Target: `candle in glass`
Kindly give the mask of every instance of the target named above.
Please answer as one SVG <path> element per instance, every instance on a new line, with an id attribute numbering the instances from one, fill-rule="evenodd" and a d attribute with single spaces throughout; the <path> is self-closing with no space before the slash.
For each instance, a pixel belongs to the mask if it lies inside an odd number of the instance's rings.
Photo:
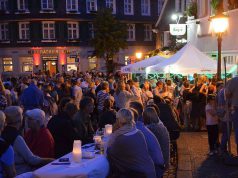
<path id="1" fill-rule="evenodd" d="M 105 126 L 105 136 L 110 136 L 108 135 L 112 134 L 112 125 L 108 124 L 106 125 Z"/>
<path id="2" fill-rule="evenodd" d="M 72 153 L 73 161 L 77 163 L 79 163 L 81 161 L 82 157 L 81 142 L 81 140 L 75 140 L 73 145 L 73 149 Z"/>

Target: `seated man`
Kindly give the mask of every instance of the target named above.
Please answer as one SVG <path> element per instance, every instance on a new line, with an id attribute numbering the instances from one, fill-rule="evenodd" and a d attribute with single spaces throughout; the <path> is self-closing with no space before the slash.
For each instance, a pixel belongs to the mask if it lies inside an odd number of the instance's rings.
<path id="1" fill-rule="evenodd" d="M 53 159 L 47 158 L 41 158 L 33 154 L 30 150 L 25 141 L 20 134 L 19 131 L 22 125 L 22 110 L 20 107 L 16 106 L 9 106 L 4 110 L 6 117 L 6 121 L 7 125 L 4 129 L 2 133 L 2 137 L 8 144 L 13 146 L 15 159 L 15 164 L 17 175 L 20 174 L 27 172 L 32 171 L 38 167 L 47 164 L 52 161 L 53 161 Z"/>
<path id="2" fill-rule="evenodd" d="M 45 157 L 54 158 L 54 140 L 49 130 L 44 126 L 45 116 L 45 112 L 39 109 L 34 109 L 32 110 L 28 110 L 26 113 L 29 130 L 27 132 L 25 136 L 25 140 L 28 146 L 32 152 L 36 155 L 40 157 Z"/>
<path id="3" fill-rule="evenodd" d="M 15 177 L 16 173 L 14 163 L 14 153 L 13 149 L 11 145 L 10 146 L 0 137 L 0 160 L 1 164 L 0 165 L 0 177 Z M 3 130 L 4 129 L 6 116 L 5 115 L 1 110 L 0 113 L 0 135 Z"/>

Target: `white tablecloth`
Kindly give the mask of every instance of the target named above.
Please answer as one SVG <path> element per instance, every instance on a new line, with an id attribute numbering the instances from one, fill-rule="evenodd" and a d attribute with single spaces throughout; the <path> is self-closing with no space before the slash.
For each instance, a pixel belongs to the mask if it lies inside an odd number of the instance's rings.
<path id="1" fill-rule="evenodd" d="M 72 154 L 70 153 L 62 157 L 65 158 L 69 158 L 71 163 L 70 165 L 52 165 L 51 163 L 33 172 L 34 177 L 37 178 L 104 178 L 108 175 L 109 169 L 109 165 L 107 160 L 105 156 L 103 155 L 96 154 L 95 158 L 91 159 L 84 159 L 79 163 L 74 163 L 72 160 Z M 58 163 L 58 160 L 53 161 Z"/>

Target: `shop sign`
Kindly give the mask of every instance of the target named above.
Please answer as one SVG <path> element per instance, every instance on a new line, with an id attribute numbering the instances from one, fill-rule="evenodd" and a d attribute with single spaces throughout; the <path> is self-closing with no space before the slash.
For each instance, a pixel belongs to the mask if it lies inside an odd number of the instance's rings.
<path id="1" fill-rule="evenodd" d="M 170 24 L 170 34 L 174 36 L 178 36 L 185 35 L 186 31 L 186 24 Z"/>
<path id="2" fill-rule="evenodd" d="M 38 53 L 42 55 L 47 55 L 56 54 L 60 54 L 58 53 L 62 51 L 60 50 L 54 49 L 45 49 L 43 50 L 29 50 L 28 53 L 31 54 Z M 70 50 L 63 50 L 64 53 L 66 54 L 70 54 Z"/>

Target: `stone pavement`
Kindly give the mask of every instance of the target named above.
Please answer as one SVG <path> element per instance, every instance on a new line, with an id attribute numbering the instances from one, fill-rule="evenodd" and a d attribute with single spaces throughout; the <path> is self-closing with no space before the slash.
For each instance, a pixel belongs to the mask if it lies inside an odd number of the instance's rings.
<path id="1" fill-rule="evenodd" d="M 224 165 L 222 160 L 217 156 L 209 157 L 207 156 L 208 150 L 208 145 L 207 132 L 182 132 L 180 137 L 178 141 L 178 161 L 177 178 L 238 178 L 238 167 L 232 166 L 228 166 Z M 232 134 L 231 141 L 232 153 L 235 154 L 234 136 Z"/>

